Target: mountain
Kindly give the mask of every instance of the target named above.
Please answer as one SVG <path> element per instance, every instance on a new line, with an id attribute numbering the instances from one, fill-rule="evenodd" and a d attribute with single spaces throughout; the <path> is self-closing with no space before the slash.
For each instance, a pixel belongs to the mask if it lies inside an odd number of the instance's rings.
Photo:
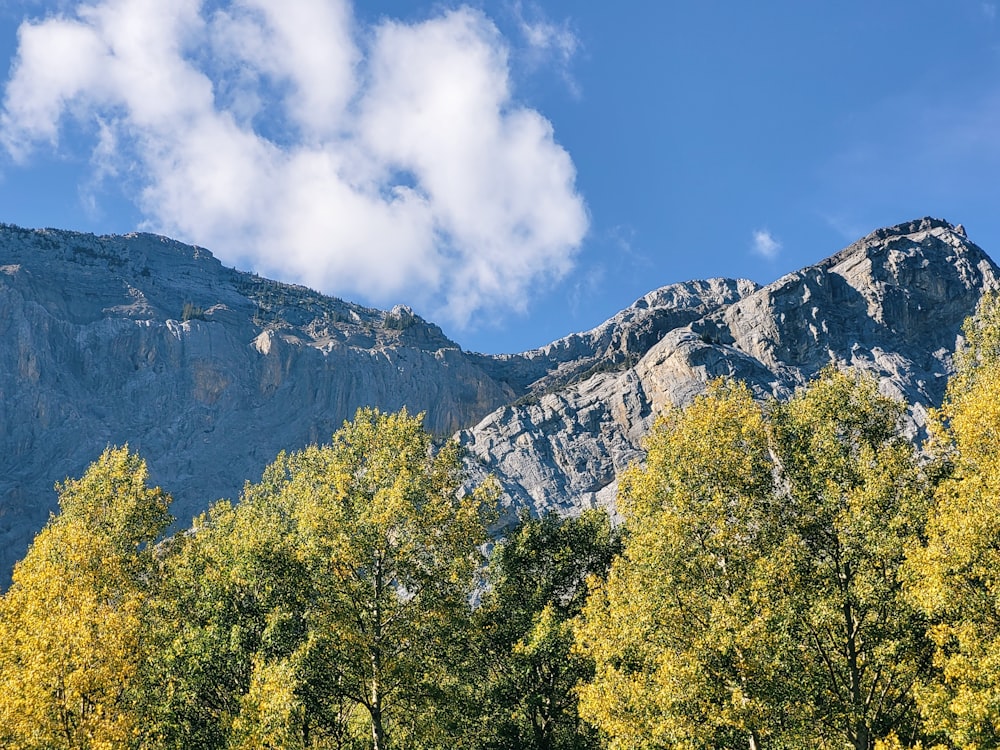
<path id="1" fill-rule="evenodd" d="M 222 266 L 208 251 L 149 234 L 107 237 L 0 225 L 0 576 L 6 576 L 55 505 L 54 481 L 80 474 L 106 445 L 128 443 L 148 460 L 153 480 L 175 495 L 174 513 L 182 524 L 216 498 L 237 496 L 245 479 L 255 479 L 278 451 L 325 440 L 363 405 L 425 413 L 426 426 L 441 436 L 455 434 L 468 447 L 473 477 L 495 472 L 506 490 L 505 507 L 572 513 L 593 505 L 613 509 L 616 472 L 642 456 L 642 438 L 663 406 L 689 400 L 713 376 L 744 378 L 761 397 L 785 397 L 830 362 L 874 373 L 885 392 L 911 401 L 910 430 L 918 436 L 928 407 L 940 402 L 961 323 L 974 309 L 984 291 L 998 287 L 999 269 L 958 227 L 930 218 L 873 232 L 827 260 L 761 287 L 747 280 L 716 279 L 669 285 L 647 295 L 600 326 L 522 354 L 493 356 L 467 352 L 405 306 L 378 311 Z"/>
<path id="2" fill-rule="evenodd" d="M 745 282 L 731 283 L 735 296 L 691 322 L 663 332 L 636 360 L 605 358 L 607 366 L 550 392 L 502 407 L 458 436 L 475 458 L 475 479 L 492 470 L 502 481 L 510 510 L 527 504 L 540 512 L 575 513 L 584 508 L 603 507 L 613 511 L 617 473 L 642 456 L 642 439 L 663 407 L 688 402 L 712 378 L 724 376 L 745 380 L 759 397 L 785 398 L 828 365 L 864 371 L 877 378 L 882 392 L 909 402 L 908 429 L 912 437 L 922 436 L 928 407 L 940 404 L 963 321 L 974 312 L 983 292 L 998 289 L 1000 270 L 983 250 L 969 241 L 962 227 L 927 218 L 876 231 L 822 262 L 785 276 L 762 289 Z"/>

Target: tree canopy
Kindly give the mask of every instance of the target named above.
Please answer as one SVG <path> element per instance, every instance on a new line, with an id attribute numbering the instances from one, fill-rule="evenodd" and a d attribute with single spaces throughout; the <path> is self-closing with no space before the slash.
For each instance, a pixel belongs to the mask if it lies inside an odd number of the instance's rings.
<path id="1" fill-rule="evenodd" d="M 116 748 L 143 747 L 146 729 L 138 719 L 147 690 L 148 663 L 155 655 L 150 639 L 150 602 L 155 593 L 155 565 L 152 543 L 168 525 L 169 498 L 160 488 L 148 488 L 145 462 L 126 448 L 108 448 L 81 478 L 58 485 L 60 510 L 37 536 L 24 559 L 15 568 L 12 585 L 0 601 L 0 745 L 24 748 Z"/>
<path id="2" fill-rule="evenodd" d="M 496 499 L 489 483 L 469 494 L 459 492 L 463 478 L 457 443 L 449 442 L 435 451 L 419 417 L 363 409 L 333 437 L 331 444 L 279 455 L 257 484 L 246 486 L 239 505 L 219 504 L 197 521 L 191 534 L 172 543 L 163 621 L 175 629 L 163 663 L 167 690 L 159 711 L 162 737 L 179 748 L 196 735 L 208 746 L 347 747 L 431 746 L 448 738 L 447 713 L 455 644 L 462 640 L 470 613 L 470 598 L 486 537 L 485 515 Z"/>
<path id="3" fill-rule="evenodd" d="M 593 660 L 573 648 L 573 624 L 585 604 L 588 578 L 603 578 L 620 548 L 620 540 L 605 512 L 592 509 L 573 519 L 550 515 L 537 520 L 522 512 L 519 523 L 493 551 L 487 573 L 488 589 L 472 620 L 472 638 L 477 657 L 469 667 L 483 678 L 477 694 L 479 707 L 478 730 L 481 736 L 473 746 L 487 748 L 519 747 L 528 750 L 582 750 L 600 747 L 595 731 L 579 719 L 577 685 L 593 677 Z"/>
<path id="4" fill-rule="evenodd" d="M 965 324 L 965 343 L 956 356 L 957 370 L 949 385 L 943 408 L 934 414 L 932 453 L 942 477 L 935 490 L 935 502 L 928 519 L 925 540 L 911 549 L 907 572 L 911 598 L 931 620 L 930 634 L 934 644 L 934 673 L 923 681 L 919 693 L 927 722 L 955 747 L 974 749 L 1000 746 L 1000 519 L 1000 300 L 995 296 L 985 297 L 978 315 Z"/>
<path id="5" fill-rule="evenodd" d="M 58 484 L 59 510 L 38 534 L 0 601 L 0 746 L 18 748 L 226 748 L 477 750 L 632 750 L 639 748 L 786 750 L 801 748 L 980 750 L 1000 744 L 1000 301 L 990 296 L 968 325 L 944 403 L 929 419 L 930 441 L 919 451 L 900 431 L 906 406 L 881 395 L 873 379 L 825 370 L 786 401 L 760 400 L 744 384 L 719 380 L 689 404 L 662 413 L 648 437 L 646 461 L 619 477 L 620 529 L 600 510 L 569 518 L 522 516 L 499 540 L 486 534 L 500 493 L 493 479 L 470 490 L 457 442 L 435 443 L 416 416 L 362 409 L 324 444 L 280 455 L 236 502 L 217 501 L 187 529 L 167 538 L 169 495 L 149 485 L 145 462 L 126 447 L 107 449 L 81 477 Z"/>
<path id="6" fill-rule="evenodd" d="M 603 730 L 611 748 L 654 747 L 852 747 L 864 750 L 892 732 L 913 736 L 918 721 L 912 686 L 927 661 L 920 616 L 905 602 L 898 576 L 907 543 L 917 538 L 926 497 L 912 447 L 898 435 L 901 406 L 878 394 L 872 382 L 828 370 L 786 404 L 759 405 L 744 385 L 718 382 L 686 408 L 669 410 L 652 432 L 646 468 L 632 468 L 622 483 L 620 499 L 628 533 L 624 554 L 614 562 L 606 584 L 594 586 L 578 636 L 579 647 L 596 659 L 596 679 L 581 688 L 583 716 Z"/>

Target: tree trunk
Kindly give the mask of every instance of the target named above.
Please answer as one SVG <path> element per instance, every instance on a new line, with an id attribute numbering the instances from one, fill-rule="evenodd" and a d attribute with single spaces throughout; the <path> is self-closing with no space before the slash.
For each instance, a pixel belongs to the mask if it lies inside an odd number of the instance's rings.
<path id="1" fill-rule="evenodd" d="M 855 750 L 870 750 L 870 733 L 866 723 L 862 720 L 859 720 L 856 727 L 854 742 Z"/>
<path id="2" fill-rule="evenodd" d="M 388 744 L 383 724 L 381 707 L 372 706 L 371 711 L 373 750 L 387 750 Z"/>
<path id="3" fill-rule="evenodd" d="M 844 564 L 842 589 L 844 597 L 843 606 L 846 651 L 853 713 L 857 717 L 854 724 L 852 740 L 855 750 L 869 750 L 870 732 L 867 722 L 867 710 L 864 687 L 862 683 L 862 672 L 858 648 L 858 634 L 855 620 L 856 616 L 851 604 L 850 587 L 853 580 L 853 573 L 849 564 Z"/>
<path id="4" fill-rule="evenodd" d="M 370 710 L 373 745 L 373 750 L 387 750 L 388 740 L 385 730 L 382 710 L 383 706 L 382 674 L 383 668 L 382 657 L 382 618 L 381 595 L 383 584 L 382 560 L 380 555 L 376 553 L 373 568 L 373 576 L 374 620 L 372 624 L 371 675 Z"/>

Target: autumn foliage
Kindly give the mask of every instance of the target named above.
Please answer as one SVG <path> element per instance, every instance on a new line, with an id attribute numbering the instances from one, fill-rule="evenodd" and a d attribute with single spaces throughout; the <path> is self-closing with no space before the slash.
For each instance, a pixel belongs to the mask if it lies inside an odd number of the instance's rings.
<path id="1" fill-rule="evenodd" d="M 826 370 L 786 402 L 761 401 L 742 383 L 719 381 L 688 405 L 664 412 L 648 439 L 646 460 L 620 477 L 618 530 L 598 511 L 567 519 L 522 517 L 496 545 L 486 535 L 500 493 L 493 481 L 469 489 L 457 443 L 435 445 L 417 417 L 363 409 L 326 444 L 279 456 L 236 503 L 216 502 L 189 530 L 167 537 L 169 495 L 148 485 L 145 463 L 126 447 L 107 449 L 82 477 L 58 485 L 60 509 L 38 535 L 0 600 L 0 748 L 242 748 L 634 750 L 640 748 L 986 749 L 1000 746 L 1000 304 L 990 297 L 967 329 L 944 405 L 930 416 L 927 443 L 917 447 L 901 433 L 906 406 L 880 394 L 873 380 Z"/>

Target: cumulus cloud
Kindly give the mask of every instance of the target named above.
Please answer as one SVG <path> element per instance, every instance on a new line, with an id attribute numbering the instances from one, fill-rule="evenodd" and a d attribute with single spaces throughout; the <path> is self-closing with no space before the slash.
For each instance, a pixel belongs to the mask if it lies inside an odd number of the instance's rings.
<path id="1" fill-rule="evenodd" d="M 0 142 L 15 159 L 25 162 L 38 147 L 59 148 L 69 122 L 89 133 L 94 179 L 113 179 L 124 172 L 139 180 L 136 200 L 149 228 L 207 246 L 225 261 L 346 296 L 357 295 L 382 305 L 405 300 L 459 325 L 505 310 L 523 310 L 534 290 L 568 272 L 589 222 L 570 155 L 557 143 L 551 124 L 538 112 L 518 104 L 511 89 L 508 45 L 493 23 L 479 11 L 462 7 L 412 25 L 386 19 L 373 28 L 359 28 L 348 0 L 230 0 L 211 4 L 198 0 L 96 0 L 68 13 L 23 23 L 0 118 Z"/>
<path id="2" fill-rule="evenodd" d="M 753 232 L 752 246 L 753 252 L 769 260 L 776 258 L 783 245 L 767 230 L 757 230 Z"/>

